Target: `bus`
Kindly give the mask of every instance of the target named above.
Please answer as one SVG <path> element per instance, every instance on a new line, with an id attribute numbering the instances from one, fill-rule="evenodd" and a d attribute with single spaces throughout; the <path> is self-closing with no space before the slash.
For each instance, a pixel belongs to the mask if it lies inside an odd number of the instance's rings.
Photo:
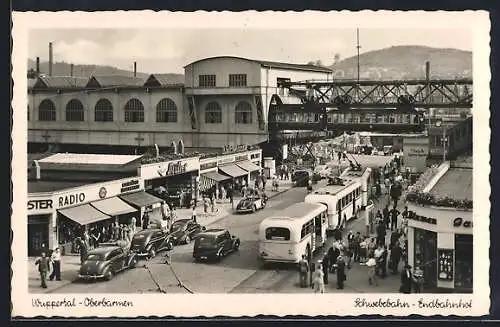
<path id="1" fill-rule="evenodd" d="M 299 202 L 301 203 L 296 203 L 285 209 L 276 216 L 269 217 L 263 220 L 259 227 L 259 257 L 264 263 L 269 262 L 298 263 L 303 255 L 309 258 L 317 250 L 321 248 L 325 245 L 327 239 L 326 230 L 328 225 L 327 218 L 327 208 L 324 204 Z"/>
<path id="2" fill-rule="evenodd" d="M 356 179 L 352 180 L 342 179 L 342 183 L 338 185 L 329 185 L 314 191 L 306 196 L 304 201 L 307 203 L 320 203 L 327 206 L 328 221 L 327 234 L 332 235 L 334 230 L 339 229 L 343 229 L 348 221 L 355 217 L 360 208 L 361 202 L 362 187 L 360 181 Z"/>
<path id="3" fill-rule="evenodd" d="M 368 204 L 368 199 L 369 191 L 371 188 L 372 184 L 371 178 L 372 170 L 369 166 L 362 171 L 354 171 L 348 170 L 344 172 L 341 177 L 353 180 L 357 180 L 361 185 L 361 202 L 357 204 L 360 205 L 360 209 L 363 210 Z"/>

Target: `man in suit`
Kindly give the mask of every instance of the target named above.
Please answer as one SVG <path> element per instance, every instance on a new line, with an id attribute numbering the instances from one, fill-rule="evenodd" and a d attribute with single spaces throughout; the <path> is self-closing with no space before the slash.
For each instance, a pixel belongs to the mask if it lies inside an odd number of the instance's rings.
<path id="1" fill-rule="evenodd" d="M 36 260 L 34 264 L 38 265 L 38 270 L 40 275 L 41 281 L 41 287 L 43 288 L 47 288 L 46 281 L 47 275 L 50 270 L 50 259 L 47 257 L 45 252 L 41 252 L 41 257 Z"/>
<path id="2" fill-rule="evenodd" d="M 411 266 L 406 264 L 401 274 L 401 281 L 400 292 L 406 294 L 410 294 L 411 292 L 412 285 L 413 281 L 413 275 L 411 271 Z"/>
<path id="3" fill-rule="evenodd" d="M 346 279 L 345 264 L 343 257 L 340 254 L 337 259 L 337 289 L 343 289 L 344 287 L 344 283 Z"/>

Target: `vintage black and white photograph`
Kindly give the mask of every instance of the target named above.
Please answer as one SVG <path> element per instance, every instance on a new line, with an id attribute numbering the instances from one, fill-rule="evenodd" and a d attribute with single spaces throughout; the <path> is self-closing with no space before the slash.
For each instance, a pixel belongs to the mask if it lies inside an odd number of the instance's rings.
<path id="1" fill-rule="evenodd" d="M 46 19 L 25 28 L 25 55 L 16 57 L 24 76 L 14 76 L 22 98 L 12 105 L 18 120 L 28 120 L 17 128 L 25 154 L 12 164 L 22 168 L 13 186 L 28 185 L 15 216 L 21 239 L 16 239 L 16 256 L 34 311 L 48 298 L 62 299 L 64 295 L 120 294 L 158 296 L 224 294 L 239 295 L 260 294 L 292 296 L 309 294 L 315 298 L 349 294 L 347 307 L 368 306 L 376 300 L 359 295 L 376 294 L 385 298 L 433 296 L 437 301 L 463 303 L 463 315 L 480 302 L 477 283 L 488 278 L 488 270 L 476 267 L 477 262 L 487 260 L 489 231 L 488 141 L 489 93 L 477 95 L 477 69 L 489 68 L 487 60 L 477 67 L 477 58 L 488 60 L 487 15 L 482 35 L 471 26 L 459 26 L 457 17 L 422 29 L 415 25 L 367 25 L 356 19 L 345 25 L 298 27 L 288 18 L 282 27 L 217 26 L 217 13 L 211 13 L 211 23 L 202 29 L 183 24 L 166 26 L 139 26 L 115 14 L 116 28 L 108 22 L 83 25 L 68 23 L 57 26 Z M 473 296 L 477 302 L 468 306 L 459 296 Z M 489 85 L 489 69 L 479 83 Z M 486 174 L 478 185 L 478 168 Z M 383 19 L 384 13 L 371 13 L 372 18 Z M 257 12 L 248 21 L 259 20 Z"/>

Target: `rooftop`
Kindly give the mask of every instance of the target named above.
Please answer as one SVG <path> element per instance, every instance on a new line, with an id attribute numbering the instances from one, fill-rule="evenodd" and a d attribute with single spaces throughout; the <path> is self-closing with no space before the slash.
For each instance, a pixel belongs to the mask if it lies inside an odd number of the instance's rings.
<path id="1" fill-rule="evenodd" d="M 229 58 L 245 60 L 255 62 L 260 64 L 264 67 L 286 69 L 308 71 L 323 72 L 332 73 L 332 70 L 328 68 L 314 65 L 289 63 L 271 61 L 252 59 L 242 57 L 232 56 L 217 56 L 215 57 L 204 58 L 193 62 L 190 65 L 207 60 L 222 58 Z"/>
<path id="2" fill-rule="evenodd" d="M 127 76 L 115 75 L 111 75 L 107 76 L 92 76 L 87 82 L 85 86 L 91 88 L 95 87 L 96 88 L 109 87 L 126 86 L 130 86 L 134 87 L 143 86 L 145 82 L 143 78 Z"/>
<path id="3" fill-rule="evenodd" d="M 439 180 L 433 188 L 432 187 L 431 193 L 437 195 L 444 195 L 456 199 L 464 199 L 473 200 L 473 170 L 465 168 L 450 168 Z"/>
<path id="4" fill-rule="evenodd" d="M 35 193 L 50 192 L 62 190 L 81 186 L 86 185 L 92 183 L 88 181 L 48 181 L 40 180 L 38 181 L 28 181 L 28 193 Z"/>
<path id="5" fill-rule="evenodd" d="M 183 75 L 175 74 L 153 74 L 148 77 L 148 78 L 144 84 L 144 86 L 154 86 L 158 87 L 165 86 L 180 86 L 184 85 L 185 80 Z"/>
<path id="6" fill-rule="evenodd" d="M 68 153 L 57 153 L 39 160 L 40 163 L 65 164 L 76 164 L 99 165 L 125 165 L 130 163 L 141 158 L 141 156 L 137 155 L 123 155 L 101 154 L 90 154 Z"/>
<path id="7" fill-rule="evenodd" d="M 86 78 L 67 76 L 40 76 L 32 86 L 34 88 L 62 88 L 60 89 L 69 88 L 84 88 L 88 81 L 88 79 Z"/>

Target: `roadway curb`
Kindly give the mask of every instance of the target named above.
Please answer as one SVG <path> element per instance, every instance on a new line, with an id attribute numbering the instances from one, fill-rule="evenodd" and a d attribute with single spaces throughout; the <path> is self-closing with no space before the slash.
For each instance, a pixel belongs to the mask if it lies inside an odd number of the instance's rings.
<path id="1" fill-rule="evenodd" d="M 273 198 L 288 191 L 292 189 L 294 187 L 290 187 L 281 191 L 275 192 L 268 196 L 269 199 Z M 206 225 L 209 226 L 216 223 L 230 215 L 231 212 L 229 212 Z"/>

